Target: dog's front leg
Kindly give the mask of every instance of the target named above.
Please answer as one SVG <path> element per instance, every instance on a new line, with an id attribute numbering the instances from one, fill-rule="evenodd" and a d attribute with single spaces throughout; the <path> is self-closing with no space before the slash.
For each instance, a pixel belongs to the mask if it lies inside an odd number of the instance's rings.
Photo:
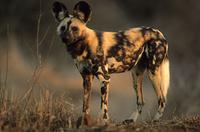
<path id="1" fill-rule="evenodd" d="M 101 84 L 101 105 L 102 117 L 105 123 L 106 124 L 107 124 L 109 120 L 108 111 L 108 103 L 109 89 L 110 77 L 107 71 L 106 67 L 100 67 L 99 66 L 98 71 L 96 75 Z"/>
<path id="2" fill-rule="evenodd" d="M 83 83 L 83 90 L 84 88 L 83 97 L 83 109 L 82 111 L 83 113 L 81 125 L 85 125 L 89 126 L 91 123 L 90 114 L 89 116 L 90 111 L 89 104 L 90 106 L 89 102 L 90 104 L 89 100 L 90 101 L 91 90 L 91 86 L 93 78 L 93 75 L 91 74 L 86 74 L 82 73 Z"/>
<path id="3" fill-rule="evenodd" d="M 108 123 L 109 118 L 108 113 L 108 102 L 109 88 L 109 81 L 102 81 L 101 84 L 101 108 L 103 119 L 105 122 L 106 123 Z"/>

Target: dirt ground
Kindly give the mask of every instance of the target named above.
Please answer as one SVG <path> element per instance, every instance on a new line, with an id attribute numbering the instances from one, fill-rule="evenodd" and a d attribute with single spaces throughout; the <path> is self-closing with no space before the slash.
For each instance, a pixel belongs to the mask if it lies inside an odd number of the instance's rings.
<path id="1" fill-rule="evenodd" d="M 104 126 L 94 126 L 90 128 L 85 128 L 86 132 L 87 130 L 90 131 L 138 131 L 136 132 L 144 131 L 159 132 L 157 131 L 166 132 L 173 131 L 177 132 L 182 131 L 200 131 L 200 116 L 191 116 L 189 117 L 178 117 L 170 120 L 152 121 L 147 121 L 132 123 L 115 123 Z M 79 131 L 82 131 L 84 129 L 79 129 Z M 76 128 L 75 132 L 77 130 Z"/>

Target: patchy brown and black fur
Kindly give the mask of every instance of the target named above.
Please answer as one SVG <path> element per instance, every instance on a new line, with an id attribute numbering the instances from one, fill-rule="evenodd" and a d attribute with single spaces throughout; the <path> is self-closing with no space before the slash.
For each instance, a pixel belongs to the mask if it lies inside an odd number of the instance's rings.
<path id="1" fill-rule="evenodd" d="M 83 124 L 89 125 L 88 121 L 89 111 L 89 102 L 91 91 L 91 86 L 94 76 L 100 80 L 101 84 L 101 100 L 102 118 L 107 122 L 109 118 L 108 115 L 108 98 L 109 90 L 110 74 L 115 73 L 121 73 L 126 71 L 130 71 L 132 72 L 134 87 L 137 97 L 137 110 L 132 115 L 128 121 L 136 121 L 137 117 L 142 111 L 142 107 L 144 103 L 142 87 L 142 82 L 144 74 L 147 71 L 150 80 L 151 80 L 158 97 L 158 111 L 154 119 L 158 119 L 162 116 L 165 106 L 167 91 L 169 84 L 169 73 L 168 48 L 168 44 L 162 33 L 158 30 L 152 28 L 146 27 L 132 28 L 128 30 L 116 32 L 98 32 L 87 27 L 86 24 L 90 18 L 91 13 L 91 9 L 88 3 L 81 1 L 74 6 L 73 13 L 74 14 L 70 15 L 69 14 L 66 7 L 62 3 L 58 2 L 54 2 L 53 7 L 53 12 L 56 19 L 59 23 L 57 30 L 58 34 L 61 38 L 61 40 L 65 43 L 67 50 L 71 55 L 74 60 L 76 65 L 82 76 L 83 80 L 84 95 L 83 96 Z"/>

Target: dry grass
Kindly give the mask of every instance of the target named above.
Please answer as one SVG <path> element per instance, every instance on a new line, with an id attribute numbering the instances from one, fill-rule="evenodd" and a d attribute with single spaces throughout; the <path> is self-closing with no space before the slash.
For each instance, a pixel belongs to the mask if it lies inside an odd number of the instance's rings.
<path id="1" fill-rule="evenodd" d="M 15 97 L 11 97 L 5 90 L 5 93 L 1 93 L 2 97 L 0 101 L 0 131 L 5 131 L 3 130 L 9 131 L 13 130 L 26 131 L 37 131 L 35 130 L 44 131 L 52 131 L 65 130 L 69 128 L 74 128 L 76 123 L 74 123 L 76 118 L 77 118 L 72 104 L 68 102 L 64 96 L 59 97 L 54 96 L 49 90 L 42 90 L 40 96 L 36 98 L 34 97 L 30 97 L 28 101 L 27 98 L 22 101 L 19 98 Z"/>

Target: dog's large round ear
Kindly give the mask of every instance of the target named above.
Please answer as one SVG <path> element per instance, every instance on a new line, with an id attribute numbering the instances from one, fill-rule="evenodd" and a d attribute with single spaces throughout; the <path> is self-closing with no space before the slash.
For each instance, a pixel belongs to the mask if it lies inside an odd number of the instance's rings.
<path id="1" fill-rule="evenodd" d="M 53 14 L 55 18 L 58 22 L 62 21 L 65 17 L 69 17 L 69 14 L 67 9 L 65 5 L 62 3 L 55 1 L 53 4 L 52 8 Z"/>
<path id="2" fill-rule="evenodd" d="M 74 6 L 73 13 L 74 17 L 75 17 L 86 23 L 89 21 L 91 14 L 91 9 L 90 5 L 86 2 L 85 1 L 81 1 L 79 2 Z"/>

